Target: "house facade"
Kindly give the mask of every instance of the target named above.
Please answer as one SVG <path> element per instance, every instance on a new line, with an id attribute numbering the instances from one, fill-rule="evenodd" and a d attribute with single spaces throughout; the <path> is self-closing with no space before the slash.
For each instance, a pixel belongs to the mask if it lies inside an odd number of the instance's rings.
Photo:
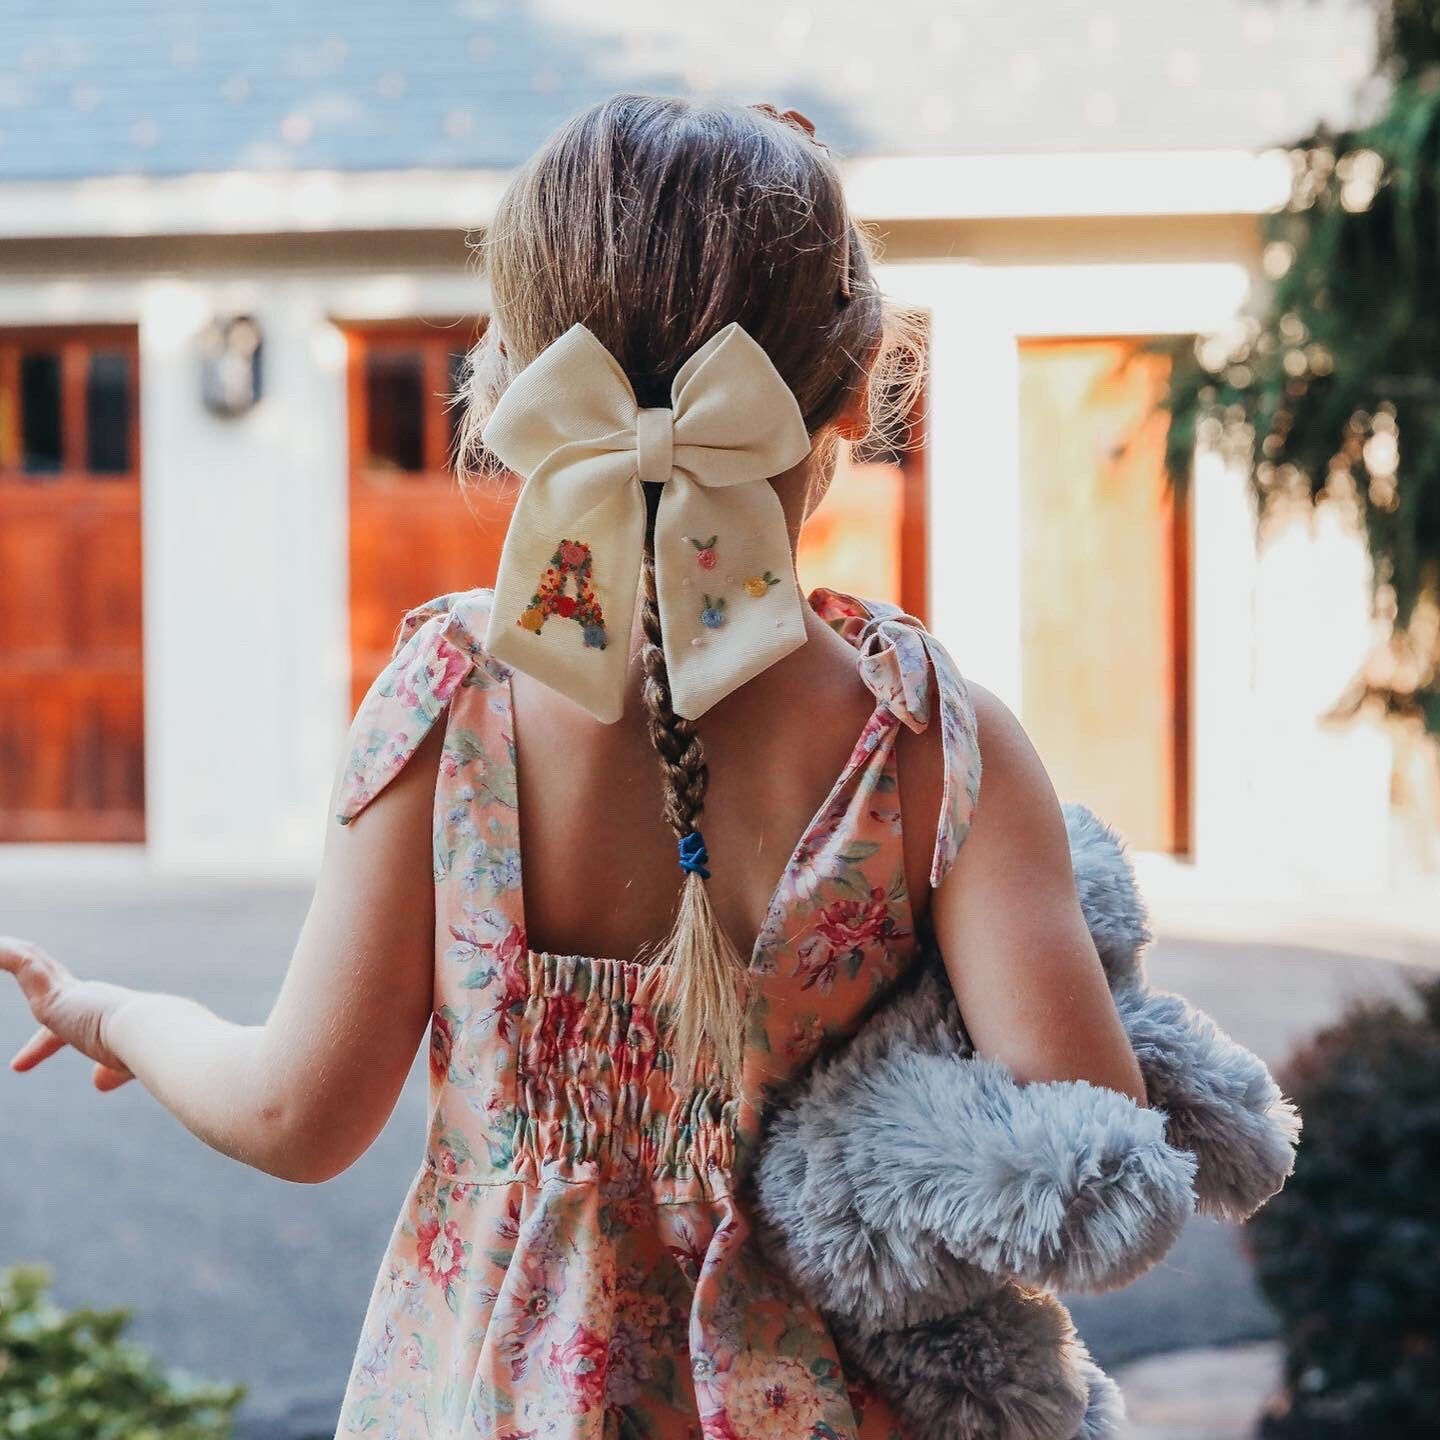
<path id="1" fill-rule="evenodd" d="M 603 20 L 569 3 L 435 5 L 405 24 L 369 0 L 244 27 L 245 6 L 220 27 L 183 7 L 127 3 L 91 17 L 21 3 L 16 64 L 0 72 L 0 870 L 75 856 L 173 874 L 306 874 L 317 863 L 330 784 L 348 720 L 408 604 L 491 578 L 514 489 L 500 483 L 461 494 L 446 469 L 456 369 L 488 311 L 466 238 L 484 227 L 511 169 L 564 114 L 618 87 L 716 93 L 799 104 L 842 149 L 853 209 L 881 235 L 885 288 L 927 314 L 932 365 L 922 414 L 903 453 L 854 455 L 806 540 L 801 579 L 878 592 L 927 617 L 969 674 L 1017 710 L 1064 797 L 1088 800 L 1143 850 L 1217 883 L 1279 893 L 1386 892 L 1436 865 L 1432 782 L 1406 739 L 1369 718 L 1338 725 L 1325 717 L 1373 644 L 1363 543 L 1337 509 L 1257 532 L 1245 477 L 1204 452 L 1183 495 L 1162 479 L 1164 359 L 1148 343 L 1235 327 L 1268 281 L 1257 219 L 1285 197 L 1289 161 L 1271 144 L 1345 103 L 1367 67 L 1368 34 L 1349 6 L 1221 6 L 1202 37 L 1133 4 L 1057 18 L 1043 41 L 990 13 L 941 22 L 919 4 L 892 7 L 905 24 L 852 43 L 874 16 L 742 5 L 763 56 L 634 0 Z M 902 103 L 883 81 L 901 63 L 915 79 Z M 124 46 L 105 48 L 117 12 L 129 17 Z"/>

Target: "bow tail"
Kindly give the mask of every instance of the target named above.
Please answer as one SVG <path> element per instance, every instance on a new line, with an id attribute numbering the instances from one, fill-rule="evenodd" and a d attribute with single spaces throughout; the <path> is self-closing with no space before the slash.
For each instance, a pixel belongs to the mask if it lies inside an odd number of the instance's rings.
<path id="1" fill-rule="evenodd" d="M 538 471 L 523 487 L 503 546 L 485 645 L 491 655 L 565 695 L 605 724 L 621 718 L 645 529 L 644 498 L 632 475 L 600 489 L 596 502 L 577 515 L 575 489 Z"/>
<path id="2" fill-rule="evenodd" d="M 805 643 L 804 601 L 796 578 L 783 509 L 767 479 L 708 489 L 678 471 L 662 491 L 655 526 L 656 577 L 660 616 L 674 709 L 679 716 L 694 720 L 735 689 Z"/>

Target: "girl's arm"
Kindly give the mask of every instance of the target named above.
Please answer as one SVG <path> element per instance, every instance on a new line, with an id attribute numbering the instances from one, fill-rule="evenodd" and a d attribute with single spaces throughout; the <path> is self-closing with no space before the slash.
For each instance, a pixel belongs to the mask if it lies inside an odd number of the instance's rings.
<path id="1" fill-rule="evenodd" d="M 936 936 L 969 1035 L 978 1052 L 1004 1062 L 1020 1081 L 1081 1079 L 1127 1094 L 1144 1106 L 1147 1097 L 1139 1066 L 1119 1017 L 1076 893 L 1069 843 L 1060 805 L 1045 768 L 1017 719 L 997 697 L 972 682 L 970 686 L 980 739 L 983 777 L 971 829 L 953 866 L 932 895 L 932 918 Z"/>
<path id="2" fill-rule="evenodd" d="M 70 1043 L 97 1061 L 96 1088 L 111 1089 L 133 1074 L 184 1126 L 215 1149 L 271 1174 L 299 1182 L 319 1182 L 343 1171 L 369 1147 L 392 1112 L 431 1013 L 434 930 L 431 811 L 444 725 L 434 727 L 399 774 L 349 827 L 330 821 L 317 887 L 281 989 L 264 1025 L 234 1025 L 189 998 L 78 981 L 40 951 L 12 968 L 42 1027 L 11 1064 L 26 1069 Z"/>

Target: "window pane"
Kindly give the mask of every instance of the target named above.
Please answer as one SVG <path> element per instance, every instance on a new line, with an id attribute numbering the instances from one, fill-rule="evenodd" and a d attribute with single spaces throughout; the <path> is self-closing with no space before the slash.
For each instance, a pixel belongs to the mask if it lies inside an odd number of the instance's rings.
<path id="1" fill-rule="evenodd" d="M 22 454 L 22 468 L 28 473 L 52 473 L 60 470 L 62 459 L 61 436 L 61 375 L 59 354 L 52 352 L 30 352 L 22 355 L 20 366 Z"/>
<path id="2" fill-rule="evenodd" d="M 423 357 L 420 352 L 376 350 L 365 356 L 365 381 L 367 416 L 366 468 L 395 468 L 412 473 L 423 470 L 424 453 Z"/>
<path id="3" fill-rule="evenodd" d="M 128 473 L 131 469 L 130 448 L 130 356 L 123 352 L 97 352 L 90 355 L 86 386 L 87 434 L 87 468 L 90 472 L 106 474 Z"/>

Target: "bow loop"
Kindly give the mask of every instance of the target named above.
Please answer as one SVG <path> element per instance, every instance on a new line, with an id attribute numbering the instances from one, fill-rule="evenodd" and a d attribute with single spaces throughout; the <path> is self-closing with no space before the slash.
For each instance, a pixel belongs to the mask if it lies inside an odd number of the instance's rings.
<path id="1" fill-rule="evenodd" d="M 493 656 L 551 685 L 606 722 L 621 716 L 647 518 L 641 482 L 661 483 L 653 543 L 662 637 L 675 713 L 693 720 L 732 690 L 805 642 L 804 616 L 783 510 L 769 481 L 807 456 L 811 442 L 797 401 L 763 350 L 737 323 L 714 334 L 676 373 L 670 407 L 640 407 L 619 363 L 584 325 L 573 326 L 512 380 L 481 434 L 497 458 L 526 479 L 503 547 L 486 643 Z"/>

